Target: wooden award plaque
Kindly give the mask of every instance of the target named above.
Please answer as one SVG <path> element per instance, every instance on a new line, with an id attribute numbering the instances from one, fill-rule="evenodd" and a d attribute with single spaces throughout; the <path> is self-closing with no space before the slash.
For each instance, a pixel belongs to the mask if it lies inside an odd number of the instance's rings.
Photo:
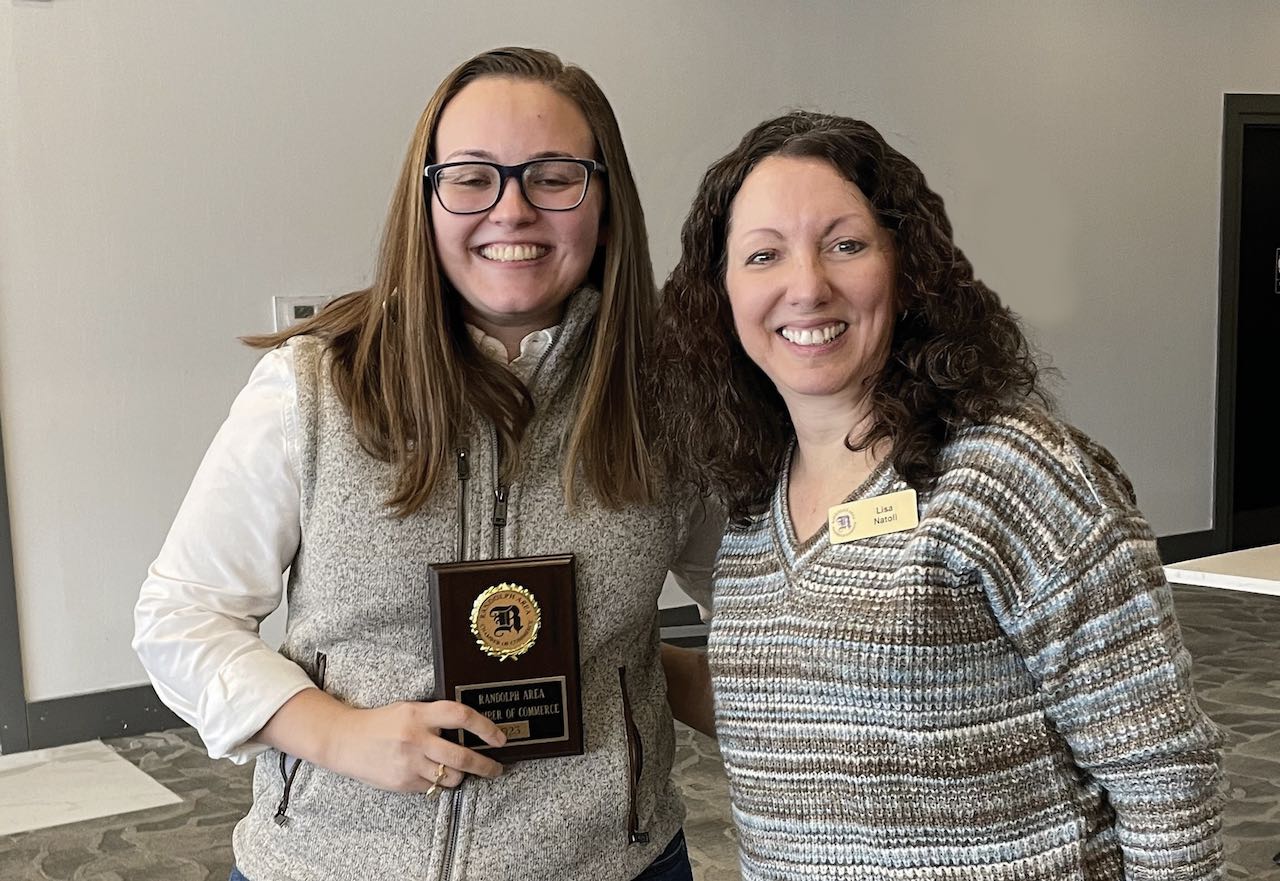
<path id="1" fill-rule="evenodd" d="M 507 734 L 507 745 L 495 749 L 465 730 L 444 733 L 467 747 L 486 752 L 501 762 L 582 754 L 583 744 L 574 558 L 571 554 L 437 564 L 430 566 L 431 614 L 436 686 L 433 698 L 460 701 L 490 718 Z"/>

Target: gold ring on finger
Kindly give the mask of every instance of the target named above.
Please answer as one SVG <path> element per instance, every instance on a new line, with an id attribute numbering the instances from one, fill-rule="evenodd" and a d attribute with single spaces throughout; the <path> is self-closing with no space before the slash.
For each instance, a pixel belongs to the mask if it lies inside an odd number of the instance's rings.
<path id="1" fill-rule="evenodd" d="M 447 770 L 445 763 L 439 763 L 432 785 L 426 793 L 427 796 L 432 797 L 436 796 L 441 787 L 441 782 Z"/>

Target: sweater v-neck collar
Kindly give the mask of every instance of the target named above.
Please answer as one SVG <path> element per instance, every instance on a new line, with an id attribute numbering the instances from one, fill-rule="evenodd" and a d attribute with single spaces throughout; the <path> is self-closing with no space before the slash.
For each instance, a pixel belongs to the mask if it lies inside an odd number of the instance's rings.
<path id="1" fill-rule="evenodd" d="M 828 526 L 824 524 L 813 535 L 802 541 L 796 535 L 791 517 L 788 498 L 791 466 L 795 455 L 795 443 L 793 442 L 785 458 L 784 465 L 771 502 L 770 511 L 771 527 L 775 546 L 779 556 L 788 571 L 793 572 L 803 567 L 822 554 L 830 546 Z M 890 457 L 886 456 L 873 470 L 839 505 L 884 493 L 897 479 L 896 473 L 892 467 Z"/>

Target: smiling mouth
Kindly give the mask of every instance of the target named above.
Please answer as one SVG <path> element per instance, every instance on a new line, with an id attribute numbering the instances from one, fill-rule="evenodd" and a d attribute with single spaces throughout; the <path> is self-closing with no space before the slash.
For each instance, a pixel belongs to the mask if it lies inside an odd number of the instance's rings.
<path id="1" fill-rule="evenodd" d="M 836 322 L 821 327 L 800 329 L 788 327 L 781 328 L 778 333 L 791 343 L 802 346 L 818 346 L 828 343 L 842 335 L 849 328 L 846 322 Z"/>
<path id="2" fill-rule="evenodd" d="M 495 262 L 515 262 L 535 260 L 540 258 L 549 253 L 551 249 L 547 246 L 535 244 L 498 244 L 482 246 L 476 250 L 484 259 Z"/>

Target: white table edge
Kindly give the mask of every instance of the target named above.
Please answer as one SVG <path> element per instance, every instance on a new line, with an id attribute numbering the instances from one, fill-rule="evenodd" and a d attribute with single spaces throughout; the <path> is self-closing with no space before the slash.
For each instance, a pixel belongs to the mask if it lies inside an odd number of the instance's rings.
<path id="1" fill-rule="evenodd" d="M 1172 585 L 1195 586 L 1202 586 L 1253 593 L 1280 596 L 1280 579 L 1265 579 L 1188 569 L 1181 569 L 1176 566 L 1165 566 L 1164 570 L 1167 581 Z"/>

